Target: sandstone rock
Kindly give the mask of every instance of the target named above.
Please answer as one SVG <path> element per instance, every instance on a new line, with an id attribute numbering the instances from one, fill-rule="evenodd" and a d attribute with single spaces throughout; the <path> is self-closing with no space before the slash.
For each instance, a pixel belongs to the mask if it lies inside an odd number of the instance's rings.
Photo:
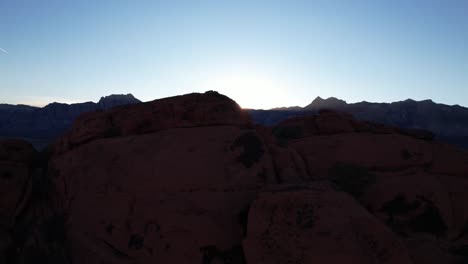
<path id="1" fill-rule="evenodd" d="M 455 254 L 451 254 L 450 246 L 447 242 L 436 239 L 432 237 L 422 236 L 413 236 L 405 239 L 405 244 L 410 251 L 411 256 L 414 264 L 431 264 L 450 263 L 454 264 L 463 263 L 463 257 L 457 256 Z"/>
<path id="2" fill-rule="evenodd" d="M 400 172 L 396 172 L 378 173 L 375 179 L 361 199 L 361 202 L 372 212 L 398 234 L 405 237 L 420 234 L 432 235 L 434 238 L 438 238 L 457 234 L 461 231 L 452 224 L 454 220 L 453 215 L 452 202 L 447 191 L 441 183 L 436 175 L 429 174 L 420 170 L 411 169 Z"/>
<path id="3" fill-rule="evenodd" d="M 459 263 L 463 250 L 456 250 L 456 254 L 449 248 L 468 248 L 468 243 L 461 242 L 468 238 L 467 187 L 468 153 L 451 146 L 433 141 L 433 134 L 426 131 L 411 129 L 402 129 L 366 122 L 355 121 L 348 116 L 327 111 L 315 116 L 301 117 L 288 120 L 273 128 L 279 143 L 283 148 L 295 150 L 305 162 L 307 171 L 312 178 L 332 181 L 335 187 L 350 194 L 408 244 L 412 258 L 418 263 L 424 263 L 430 259 L 432 263 Z M 432 248 L 431 254 L 423 255 L 424 250 Z M 318 125 L 319 116 L 324 124 Z M 412 243 L 413 239 L 417 239 L 421 243 Z"/>
<path id="4" fill-rule="evenodd" d="M 468 195 L 467 191 L 468 185 L 468 179 L 454 176 L 442 175 L 438 175 L 437 177 L 442 187 L 447 191 L 450 201 L 452 218 L 451 216 L 451 222 L 448 223 L 449 228 L 455 232 L 450 234 L 450 239 L 454 240 L 464 239 L 468 239 Z M 468 245 L 468 240 L 466 244 Z"/>
<path id="5" fill-rule="evenodd" d="M 290 148 L 284 148 L 273 145 L 269 145 L 269 150 L 272 156 L 273 161 L 276 172 L 277 179 L 278 183 L 290 184 L 299 183 L 305 182 L 310 180 L 310 177 L 307 171 L 307 169 L 302 158 L 294 149 Z"/>
<path id="6" fill-rule="evenodd" d="M 325 177 L 331 167 L 340 162 L 355 164 L 371 169 L 389 171 L 403 169 L 410 167 L 423 167 L 431 163 L 433 154 L 431 145 L 424 141 L 416 140 L 406 136 L 397 134 L 348 133 L 342 134 L 323 136 L 318 136 L 295 140 L 290 143 L 290 146 L 298 152 L 304 159 L 310 173 L 312 177 Z"/>
<path id="7" fill-rule="evenodd" d="M 261 136 L 265 144 L 268 151 L 272 157 L 273 163 L 276 173 L 276 179 L 278 183 L 290 184 L 294 184 L 301 183 L 305 181 L 310 180 L 310 178 L 303 160 L 301 156 L 293 149 L 285 146 L 281 147 L 277 145 L 276 140 L 272 133 L 273 133 L 272 129 L 266 127 L 258 126 L 254 129 L 256 129 L 257 133 Z"/>
<path id="8" fill-rule="evenodd" d="M 330 110 L 320 110 L 317 115 L 309 115 L 298 117 L 288 119 L 275 126 L 277 132 L 283 132 L 282 136 L 294 138 L 308 137 L 314 135 L 328 135 L 344 133 L 359 132 L 379 134 L 402 134 L 414 138 L 428 141 L 432 141 L 434 138 L 434 134 L 428 130 L 420 129 L 399 128 L 394 126 L 387 125 L 354 119 L 352 115 L 348 113 Z"/>
<path id="9" fill-rule="evenodd" d="M 457 176 L 461 177 L 468 178 L 468 152 L 446 144 L 439 144 L 433 144 L 433 150 L 434 156 L 433 161 L 431 165 L 430 171 L 437 174 L 441 174 Z"/>
<path id="10" fill-rule="evenodd" d="M 321 111 L 316 118 L 316 125 L 318 129 L 319 134 L 325 135 L 341 133 L 348 133 L 356 131 L 353 126 L 353 120 L 351 115 L 344 113 L 337 112 L 331 111 Z"/>
<path id="11" fill-rule="evenodd" d="M 350 115 L 331 111 L 322 111 L 317 115 L 290 119 L 273 128 L 251 126 L 249 117 L 233 100 L 213 92 L 167 98 L 147 103 L 120 107 L 81 116 L 75 123 L 72 130 L 57 141 L 49 167 L 49 176 L 53 181 L 54 200 L 59 204 L 59 211 L 50 210 L 40 223 L 57 223 L 65 235 L 72 262 L 79 263 L 378 263 L 422 263 L 429 260 L 448 263 L 458 261 L 468 238 L 467 154 L 454 148 L 431 141 L 430 135 L 418 130 L 402 130 L 394 127 L 354 120 Z M 0 147 L 0 157 L 16 157 L 2 152 Z M 424 250 L 431 250 L 431 254 L 423 255 Z M 59 239 L 46 245 L 56 245 Z"/>
<path id="12" fill-rule="evenodd" d="M 169 129 L 149 134 L 95 140 L 65 153 L 54 157 L 50 165 L 56 173 L 55 181 L 60 199 L 64 201 L 63 210 L 69 216 L 68 223 L 72 254 L 74 263 L 128 262 L 147 263 L 202 263 L 203 259 L 230 258 L 243 258 L 240 245 L 245 231 L 244 221 L 248 206 L 262 185 L 276 183 L 272 160 L 261 139 L 253 130 L 247 130 L 234 126 L 207 126 L 203 127 Z"/>
<path id="13" fill-rule="evenodd" d="M 261 192 L 252 205 L 249 212 L 247 238 L 243 242 L 247 263 L 276 263 L 280 264 L 289 263 L 412 263 L 407 250 L 395 235 L 346 194 L 334 191 L 325 184 L 315 184 L 307 186 L 285 186 Z"/>
<path id="14" fill-rule="evenodd" d="M 60 153 L 93 140 L 100 138 L 134 135 L 149 133 L 171 128 L 226 125 L 233 125 L 245 127 L 250 126 L 250 120 L 247 113 L 241 110 L 239 106 L 231 99 L 223 95 L 211 91 L 203 94 L 191 94 L 161 99 L 146 103 L 118 107 L 102 112 L 95 112 L 84 115 L 77 119 L 68 133 L 55 143 L 55 152 Z"/>
<path id="15" fill-rule="evenodd" d="M 59 143 L 64 142 L 66 148 L 71 148 L 88 142 L 99 138 L 103 138 L 115 136 L 117 135 L 115 127 L 109 114 L 102 111 L 92 112 L 81 115 L 74 123 L 74 125 L 72 128 L 72 132 L 63 141 L 59 141 Z"/>

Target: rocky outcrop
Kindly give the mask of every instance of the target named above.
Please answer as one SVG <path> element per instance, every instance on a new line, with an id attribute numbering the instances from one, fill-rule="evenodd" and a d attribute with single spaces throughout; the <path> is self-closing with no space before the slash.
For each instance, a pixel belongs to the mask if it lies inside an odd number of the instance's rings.
<path id="1" fill-rule="evenodd" d="M 441 253 L 431 259 L 439 261 L 434 263 L 453 263 L 465 257 L 463 251 L 454 251 L 453 248 L 460 248 L 467 235 L 467 222 L 466 205 L 468 201 L 464 190 L 468 181 L 468 153 L 451 146 L 434 141 L 428 132 L 417 130 L 408 130 L 365 122 L 356 121 L 346 114 L 325 111 L 316 116 L 291 119 L 280 124 L 275 128 L 277 141 L 287 148 L 292 148 L 303 158 L 312 179 L 331 181 L 337 189 L 350 193 L 365 208 L 384 223 L 407 244 L 416 263 L 426 263 L 427 257 L 421 256 L 421 252 L 429 247 L 436 248 Z M 421 243 L 413 243 L 416 238 Z"/>
<path id="2" fill-rule="evenodd" d="M 96 140 L 66 153 L 54 159 L 52 165 L 58 176 L 56 183 L 63 204 L 63 210 L 69 214 L 70 235 L 74 244 L 72 248 L 75 263 L 100 263 L 105 260 L 115 262 L 127 260 L 139 263 L 200 263 L 211 254 L 210 250 L 224 252 L 240 246 L 245 227 L 242 221 L 250 203 L 262 185 L 275 183 L 274 172 L 270 155 L 264 151 L 262 141 L 255 132 L 231 126 L 205 126 L 207 127 L 177 128 L 136 136 Z M 107 164 L 102 167 L 95 164 Z"/>
<path id="3" fill-rule="evenodd" d="M 139 104 L 132 106 L 126 106 L 120 107 L 106 111 L 95 112 L 83 115 L 75 121 L 70 131 L 63 136 L 56 145 L 55 150 L 61 152 L 96 139 L 144 134 L 172 128 L 182 128 L 206 126 L 233 125 L 247 128 L 250 124 L 250 120 L 247 114 L 239 109 L 241 108 L 234 101 L 227 97 L 216 92 L 207 92 L 204 94 L 192 94 L 156 100 L 151 102 Z"/>
<path id="4" fill-rule="evenodd" d="M 65 148 L 60 142 L 60 155 L 56 155 L 51 162 L 60 199 L 63 203 L 62 210 L 67 213 L 72 253 L 74 263 L 130 262 L 145 263 L 212 263 L 208 259 L 229 258 L 243 259 L 241 243 L 245 229 L 245 220 L 249 205 L 262 185 L 275 183 L 275 173 L 270 155 L 266 150 L 262 139 L 249 125 L 249 119 L 231 99 L 213 92 L 194 94 L 159 100 L 149 103 L 97 113 L 91 119 L 87 115 L 76 122 L 73 130 L 61 140 L 74 143 Z M 110 136 L 102 136 L 108 125 L 113 125 L 120 133 Z"/>
<path id="5" fill-rule="evenodd" d="M 45 263 L 237 263 L 460 263 L 467 260 L 468 234 L 468 194 L 468 153 L 435 141 L 427 131 L 411 130 L 356 120 L 349 114 L 326 110 L 310 116 L 293 118 L 273 127 L 253 126 L 247 113 L 232 100 L 212 91 L 203 94 L 196 93 L 93 112 L 80 116 L 69 131 L 57 140 L 49 152 L 37 153 L 27 144 L 17 141 L 0 143 L 0 170 L 10 172 L 2 183 L 1 204 L 0 262 L 31 263 L 38 259 Z"/>
<path id="6" fill-rule="evenodd" d="M 284 186 L 268 189 L 261 192 L 251 206 L 249 214 L 247 237 L 244 243 L 245 252 L 247 263 L 269 263 L 273 264 L 294 263 L 412 263 L 407 249 L 391 231 L 381 222 L 376 219 L 363 208 L 356 203 L 354 199 L 344 193 L 335 191 L 326 183 L 315 183 L 310 185 L 298 186 Z"/>

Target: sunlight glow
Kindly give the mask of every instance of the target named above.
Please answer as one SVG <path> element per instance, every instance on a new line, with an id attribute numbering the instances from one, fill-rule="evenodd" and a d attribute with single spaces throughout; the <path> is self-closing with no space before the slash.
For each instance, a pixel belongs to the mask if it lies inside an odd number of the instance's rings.
<path id="1" fill-rule="evenodd" d="M 292 101 L 288 99 L 286 81 L 281 79 L 282 75 L 266 71 L 265 69 L 257 68 L 250 66 L 244 67 L 229 67 L 215 70 L 204 75 L 201 86 L 205 90 L 215 90 L 230 97 L 238 103 L 243 108 L 269 109 L 274 107 L 286 105 Z"/>

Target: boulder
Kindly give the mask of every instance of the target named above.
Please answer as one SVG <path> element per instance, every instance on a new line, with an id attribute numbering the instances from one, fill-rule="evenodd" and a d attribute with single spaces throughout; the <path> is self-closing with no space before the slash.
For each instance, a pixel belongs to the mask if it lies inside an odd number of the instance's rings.
<path id="1" fill-rule="evenodd" d="M 232 125 L 246 127 L 251 126 L 250 120 L 248 114 L 240 109 L 240 108 L 234 101 L 227 97 L 216 92 L 210 91 L 203 94 L 196 93 L 161 99 L 150 102 L 116 107 L 109 110 L 89 113 L 80 117 L 74 122 L 70 131 L 57 141 L 54 148 L 55 152 L 61 153 L 80 145 L 84 144 L 95 139 L 124 136 L 144 134 L 172 128 L 226 125 Z"/>
<path id="2" fill-rule="evenodd" d="M 436 238 L 453 237 L 459 233 L 460 229 L 453 225 L 454 217 L 452 206 L 452 202 L 446 188 L 441 183 L 437 175 L 430 174 L 420 170 L 411 169 L 399 172 L 385 172 L 377 173 L 373 183 L 369 185 L 365 193 L 360 200 L 366 207 L 370 211 L 390 227 L 393 231 L 401 236 L 407 237 L 422 234 Z"/>
<path id="3" fill-rule="evenodd" d="M 280 264 L 289 263 L 412 263 L 407 250 L 397 237 L 382 223 L 376 219 L 364 209 L 351 197 L 344 193 L 334 191 L 327 184 L 316 183 L 308 185 L 282 186 L 267 189 L 259 193 L 257 198 L 249 209 L 247 237 L 243 243 L 247 263 L 276 263 Z"/>

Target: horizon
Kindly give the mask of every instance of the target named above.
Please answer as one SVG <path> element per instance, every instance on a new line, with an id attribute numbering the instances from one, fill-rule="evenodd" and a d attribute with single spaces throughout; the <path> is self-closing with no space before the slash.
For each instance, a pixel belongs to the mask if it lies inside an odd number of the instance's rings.
<path id="1" fill-rule="evenodd" d="M 388 104 L 402 102 L 410 100 L 418 102 L 429 101 L 438 105 L 455 106 L 463 107 L 464 108 L 468 108 L 468 106 L 461 105 L 457 104 L 452 105 L 441 102 L 434 101 L 430 99 L 415 100 L 411 98 L 404 99 L 396 101 L 388 102 L 379 102 L 363 100 L 355 102 L 350 102 L 343 98 L 335 97 L 336 96 L 324 97 L 319 95 L 314 97 L 310 102 L 304 105 L 300 105 L 278 106 L 270 108 L 247 108 L 240 106 L 242 109 L 249 110 L 274 110 L 284 108 L 293 108 L 297 107 L 304 108 L 312 104 L 315 99 L 319 98 L 323 100 L 334 99 L 342 100 L 347 104 L 367 103 L 378 104 Z M 44 104 L 36 105 L 20 103 L 18 104 L 13 104 L 0 102 L 0 105 L 26 106 L 28 106 L 39 108 L 43 108 L 51 104 L 63 104 L 70 105 L 74 104 L 91 103 L 98 103 L 102 98 L 111 96 L 120 95 L 130 95 L 144 103 L 162 99 L 174 97 L 180 95 L 174 95 L 165 97 L 157 98 L 147 101 L 140 100 L 140 98 L 136 97 L 131 93 L 125 94 L 113 94 L 105 95 L 101 96 L 98 100 L 92 100 L 77 102 L 79 101 L 74 102 L 54 101 L 49 102 Z M 231 99 L 235 101 L 232 97 Z"/>
<path id="2" fill-rule="evenodd" d="M 468 106 L 468 51 L 465 46 L 468 41 L 468 2 L 456 0 L 446 1 L 362 1 L 350 3 L 346 1 L 239 1 L 227 3 L 205 0 L 196 4 L 192 1 L 141 1 L 134 3 L 123 1 L 49 1 L 45 4 L 30 0 L 4 0 L 0 4 L 0 103 L 42 106 L 52 102 L 71 103 L 92 101 L 105 95 L 131 93 L 140 100 L 147 101 L 182 94 L 215 90 L 232 98 L 243 108 L 260 109 L 307 105 L 318 95 L 324 98 L 335 97 L 351 103 L 364 101 L 391 103 L 409 98 L 419 101 L 429 99 L 442 104 Z"/>

